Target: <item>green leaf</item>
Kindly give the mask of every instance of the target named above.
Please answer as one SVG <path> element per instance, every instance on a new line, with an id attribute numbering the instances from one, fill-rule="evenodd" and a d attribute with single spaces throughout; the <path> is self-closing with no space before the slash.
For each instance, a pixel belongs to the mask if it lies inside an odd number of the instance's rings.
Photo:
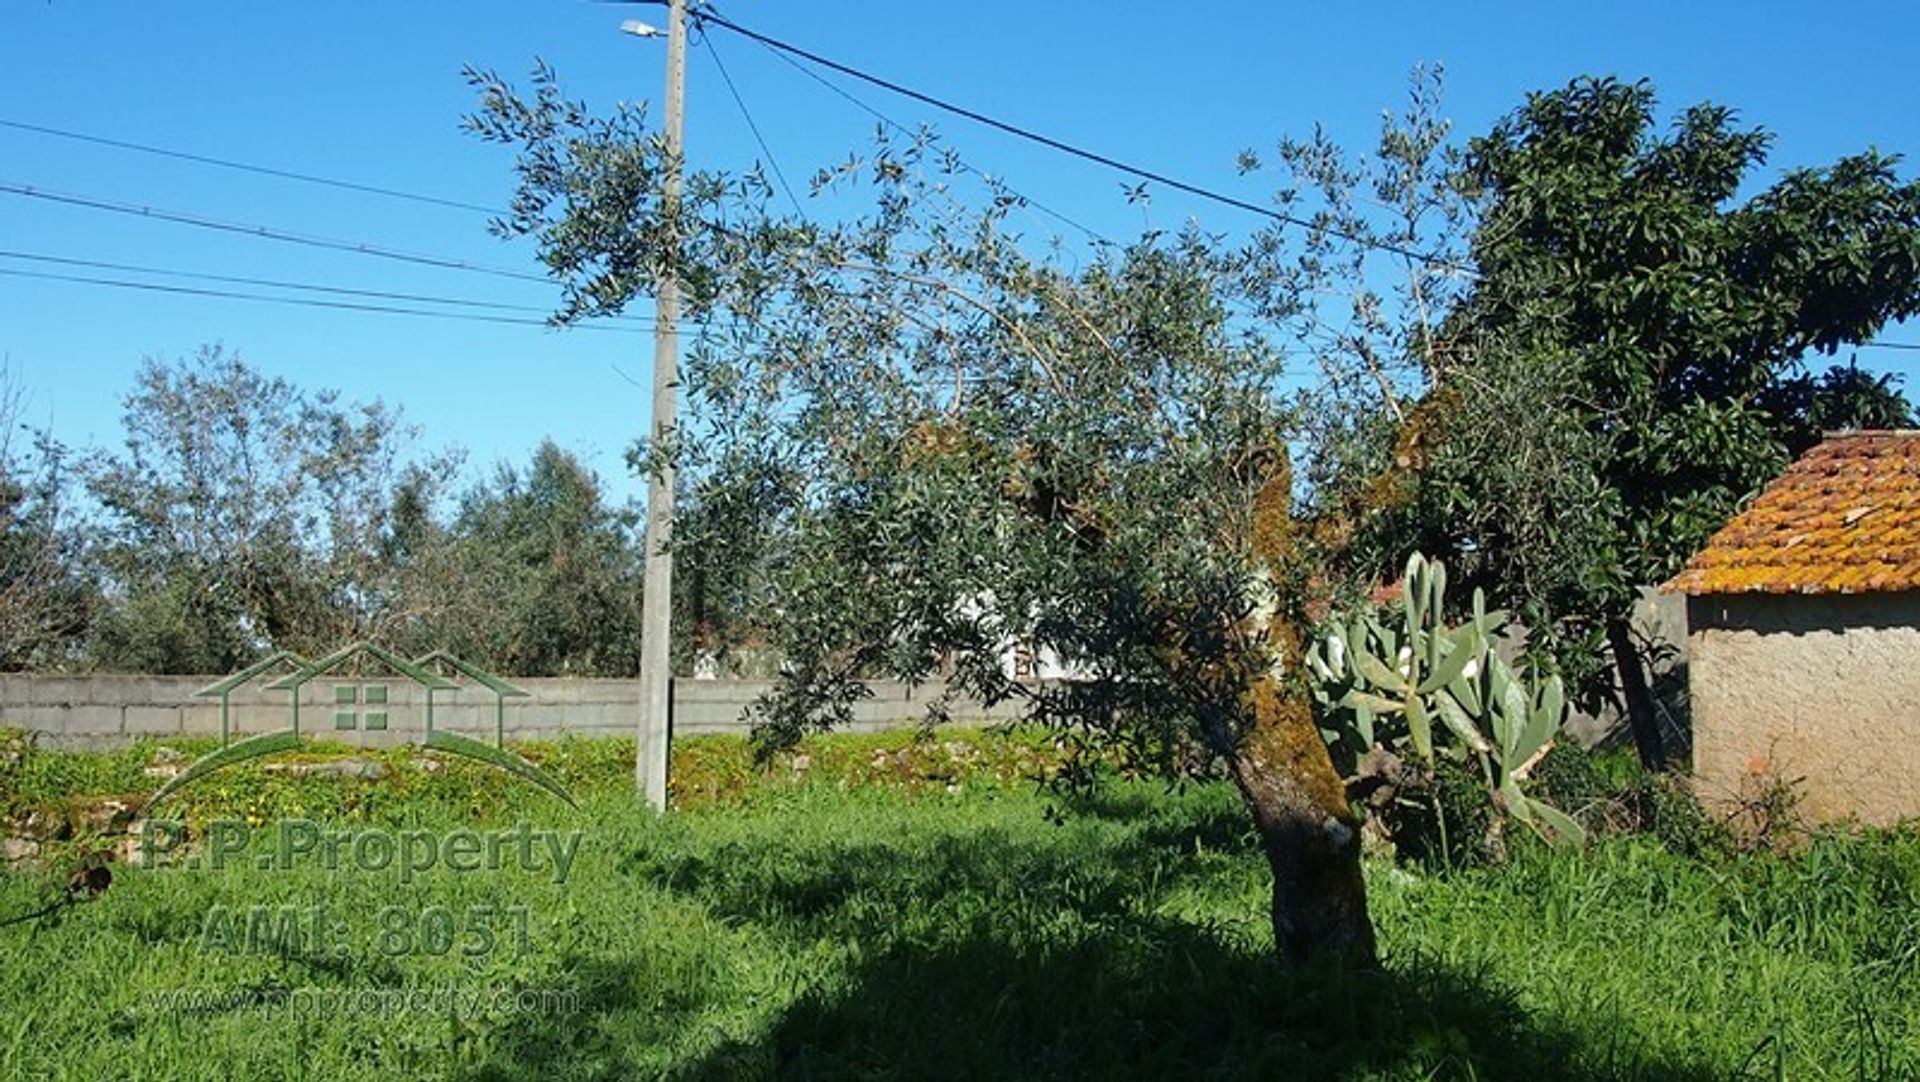
<path id="1" fill-rule="evenodd" d="M 1422 693 L 1430 693 L 1445 687 L 1461 677 L 1466 667 L 1477 655 L 1477 636 L 1471 627 L 1463 627 L 1448 639 L 1452 644 L 1452 652 L 1442 658 L 1429 676 L 1416 689 Z"/>
<path id="2" fill-rule="evenodd" d="M 1511 813 L 1524 821 L 1531 821 L 1531 810 L 1528 798 L 1518 785 L 1517 779 L 1503 769 L 1499 780 L 1498 787 Z"/>
<path id="3" fill-rule="evenodd" d="M 1572 816 L 1543 801 L 1528 797 L 1522 801 L 1527 807 L 1529 814 L 1525 821 L 1550 844 L 1578 846 L 1584 843 L 1587 833 Z"/>
<path id="4" fill-rule="evenodd" d="M 1405 694 L 1410 688 L 1407 681 L 1373 654 L 1370 646 L 1355 642 L 1350 644 L 1351 659 L 1357 672 L 1371 684 L 1392 692 Z"/>
<path id="5" fill-rule="evenodd" d="M 1435 704 L 1442 719 L 1457 738 L 1475 752 L 1483 754 L 1492 751 L 1493 747 L 1479 730 L 1470 716 L 1452 696 L 1442 690 L 1434 696 Z"/>
<path id="6" fill-rule="evenodd" d="M 1508 679 L 1502 695 L 1499 713 L 1505 722 L 1504 731 L 1498 734 L 1502 744 L 1503 755 L 1509 767 L 1517 767 L 1524 759 L 1519 753 L 1530 716 L 1528 698 L 1517 680 Z"/>
<path id="7" fill-rule="evenodd" d="M 1472 677 L 1463 676 L 1449 684 L 1447 690 L 1470 715 L 1478 716 L 1484 711 L 1484 704 L 1481 692 L 1481 685 L 1487 678 L 1484 664 L 1481 672 Z"/>
<path id="8" fill-rule="evenodd" d="M 1314 679 L 1316 686 L 1331 682 L 1336 678 L 1321 656 L 1321 647 L 1317 643 L 1306 651 L 1306 660 L 1308 668 Z"/>
<path id="9" fill-rule="evenodd" d="M 1552 739 L 1559 731 L 1564 713 L 1565 702 L 1560 679 L 1556 676 L 1549 679 L 1529 713 L 1516 744 L 1509 757 L 1510 769 L 1521 771 Z"/>
<path id="10" fill-rule="evenodd" d="M 1557 674 L 1549 677 L 1541 692 L 1540 705 L 1542 712 L 1557 720 L 1563 717 L 1566 709 L 1566 700 L 1563 682 Z"/>
<path id="11" fill-rule="evenodd" d="M 1354 709 L 1366 709 L 1378 714 L 1391 716 L 1405 709 L 1405 701 L 1388 698 L 1380 695 L 1355 689 L 1348 692 L 1341 700 L 1341 705 Z"/>
<path id="12" fill-rule="evenodd" d="M 1431 724 L 1421 699 L 1416 696 L 1408 699 L 1405 704 L 1409 733 L 1416 753 L 1429 765 L 1433 764 L 1434 758 Z"/>

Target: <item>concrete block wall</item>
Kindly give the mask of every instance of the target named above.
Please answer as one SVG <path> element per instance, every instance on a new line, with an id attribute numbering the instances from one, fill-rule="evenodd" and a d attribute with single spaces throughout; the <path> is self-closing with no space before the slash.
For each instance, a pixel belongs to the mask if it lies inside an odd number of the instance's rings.
<path id="1" fill-rule="evenodd" d="M 0 727 L 28 730 L 42 747 L 103 750 L 143 738 L 220 735 L 220 702 L 194 694 L 220 678 L 211 676 L 81 675 L 0 674 Z M 362 746 L 383 746 L 418 741 L 425 728 L 426 692 L 402 676 L 356 679 L 328 676 L 315 679 L 301 689 L 299 717 L 301 732 Z M 513 682 L 529 696 L 505 700 L 503 728 L 509 741 L 631 735 L 637 722 L 639 687 L 636 680 L 531 678 Z M 748 707 L 772 686 L 768 681 L 679 679 L 674 686 L 674 733 L 679 736 L 748 732 Z M 854 705 L 851 731 L 875 731 L 919 723 L 928 702 L 943 693 L 942 685 L 875 681 L 868 684 L 872 695 Z M 228 722 L 234 737 L 285 729 L 293 723 L 290 693 L 266 690 L 270 676 L 230 692 Z M 463 682 L 458 688 L 434 692 L 433 726 L 482 739 L 495 734 L 496 699 L 486 688 Z M 1017 703 L 1004 703 L 991 710 L 976 702 L 956 701 L 948 707 L 956 723 L 993 723 L 1017 718 Z M 385 714 L 385 730 L 370 728 L 370 714 Z M 351 715 L 351 727 L 340 727 L 335 715 Z"/>

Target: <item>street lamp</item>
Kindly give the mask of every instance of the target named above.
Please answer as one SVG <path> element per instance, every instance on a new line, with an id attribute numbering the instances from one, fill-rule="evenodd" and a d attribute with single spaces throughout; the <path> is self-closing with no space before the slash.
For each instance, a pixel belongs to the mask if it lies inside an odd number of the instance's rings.
<path id="1" fill-rule="evenodd" d="M 679 294 L 677 276 L 678 224 L 682 187 L 682 142 L 687 0 L 668 0 L 664 143 L 670 164 L 662 187 L 662 214 L 675 258 L 667 260 L 657 282 L 650 434 L 655 466 L 649 479 L 645 534 L 640 665 L 641 706 L 635 764 L 636 785 L 652 809 L 665 811 L 667 800 L 672 685 L 671 666 L 672 536 L 675 472 L 670 456 L 675 441 Z M 661 37 L 661 29 L 637 20 L 626 20 L 620 29 L 638 37 Z"/>

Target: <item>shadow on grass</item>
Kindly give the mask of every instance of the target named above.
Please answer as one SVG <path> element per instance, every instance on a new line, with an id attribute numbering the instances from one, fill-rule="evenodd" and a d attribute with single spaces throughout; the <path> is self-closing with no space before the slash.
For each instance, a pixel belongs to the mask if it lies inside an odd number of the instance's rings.
<path id="1" fill-rule="evenodd" d="M 813 958 L 756 1024 L 730 1027 L 735 1036 L 685 1042 L 691 1051 L 666 1070 L 672 1078 L 1463 1078 L 1516 1080 L 1642 1078 L 1702 1080 L 1717 1076 L 1698 1063 L 1649 1061 L 1645 1051 L 1620 1064 L 1606 1036 L 1530 1017 L 1496 981 L 1424 960 L 1403 958 L 1378 973 L 1296 972 L 1279 968 L 1243 926 L 1210 926 L 1158 912 L 1152 900 L 1165 884 L 1146 848 L 1199 834 L 1224 840 L 1229 828 L 1203 809 L 1187 809 L 1196 818 L 1184 833 L 1160 815 L 1143 817 L 1137 830 L 1090 846 L 1088 831 L 1037 841 L 990 828 L 924 838 L 807 844 L 770 836 L 696 852 L 636 850 L 622 869 L 701 903 L 718 923 L 766 932 L 795 958 Z M 632 1043 L 637 1023 L 679 1043 L 709 1008 L 721 1009 L 741 993 L 718 983 L 684 988 L 681 1023 L 633 1017 L 660 1004 L 635 969 L 583 960 L 572 972 L 581 990 L 580 1012 L 563 1019 L 529 1019 L 502 1034 L 483 1078 L 625 1078 L 641 1069 Z"/>
<path id="2" fill-rule="evenodd" d="M 1462 975 L 1420 965 L 1372 975 L 1285 973 L 1269 961 L 1229 949 L 1191 928 L 1134 926 L 1115 930 L 1125 944 L 1094 939 L 1062 951 L 1033 951 L 979 939 L 938 948 L 902 947 L 862 962 L 844 989 L 805 995 L 764 1035 L 724 1046 L 676 1076 L 684 1078 L 1166 1078 L 1325 1079 L 1466 1077 L 1489 1079 L 1709 1078 L 1704 1069 L 1675 1067 L 1650 1074 L 1643 1064 L 1614 1071 L 1588 1064 L 1573 1035 L 1533 1025 L 1513 1001 Z"/>

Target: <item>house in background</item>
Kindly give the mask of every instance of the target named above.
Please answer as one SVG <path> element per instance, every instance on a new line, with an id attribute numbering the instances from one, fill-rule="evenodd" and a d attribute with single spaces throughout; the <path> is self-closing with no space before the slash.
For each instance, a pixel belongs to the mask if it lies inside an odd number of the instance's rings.
<path id="1" fill-rule="evenodd" d="M 1872 825 L 1920 817 L 1920 431 L 1868 431 L 1831 436 L 1798 460 L 1725 528 L 1663 589 L 1686 594 L 1695 776 L 1700 797 L 1711 805 L 1750 796 L 1770 778 L 1796 782 L 1802 814 L 1822 822 L 1852 817 Z"/>

